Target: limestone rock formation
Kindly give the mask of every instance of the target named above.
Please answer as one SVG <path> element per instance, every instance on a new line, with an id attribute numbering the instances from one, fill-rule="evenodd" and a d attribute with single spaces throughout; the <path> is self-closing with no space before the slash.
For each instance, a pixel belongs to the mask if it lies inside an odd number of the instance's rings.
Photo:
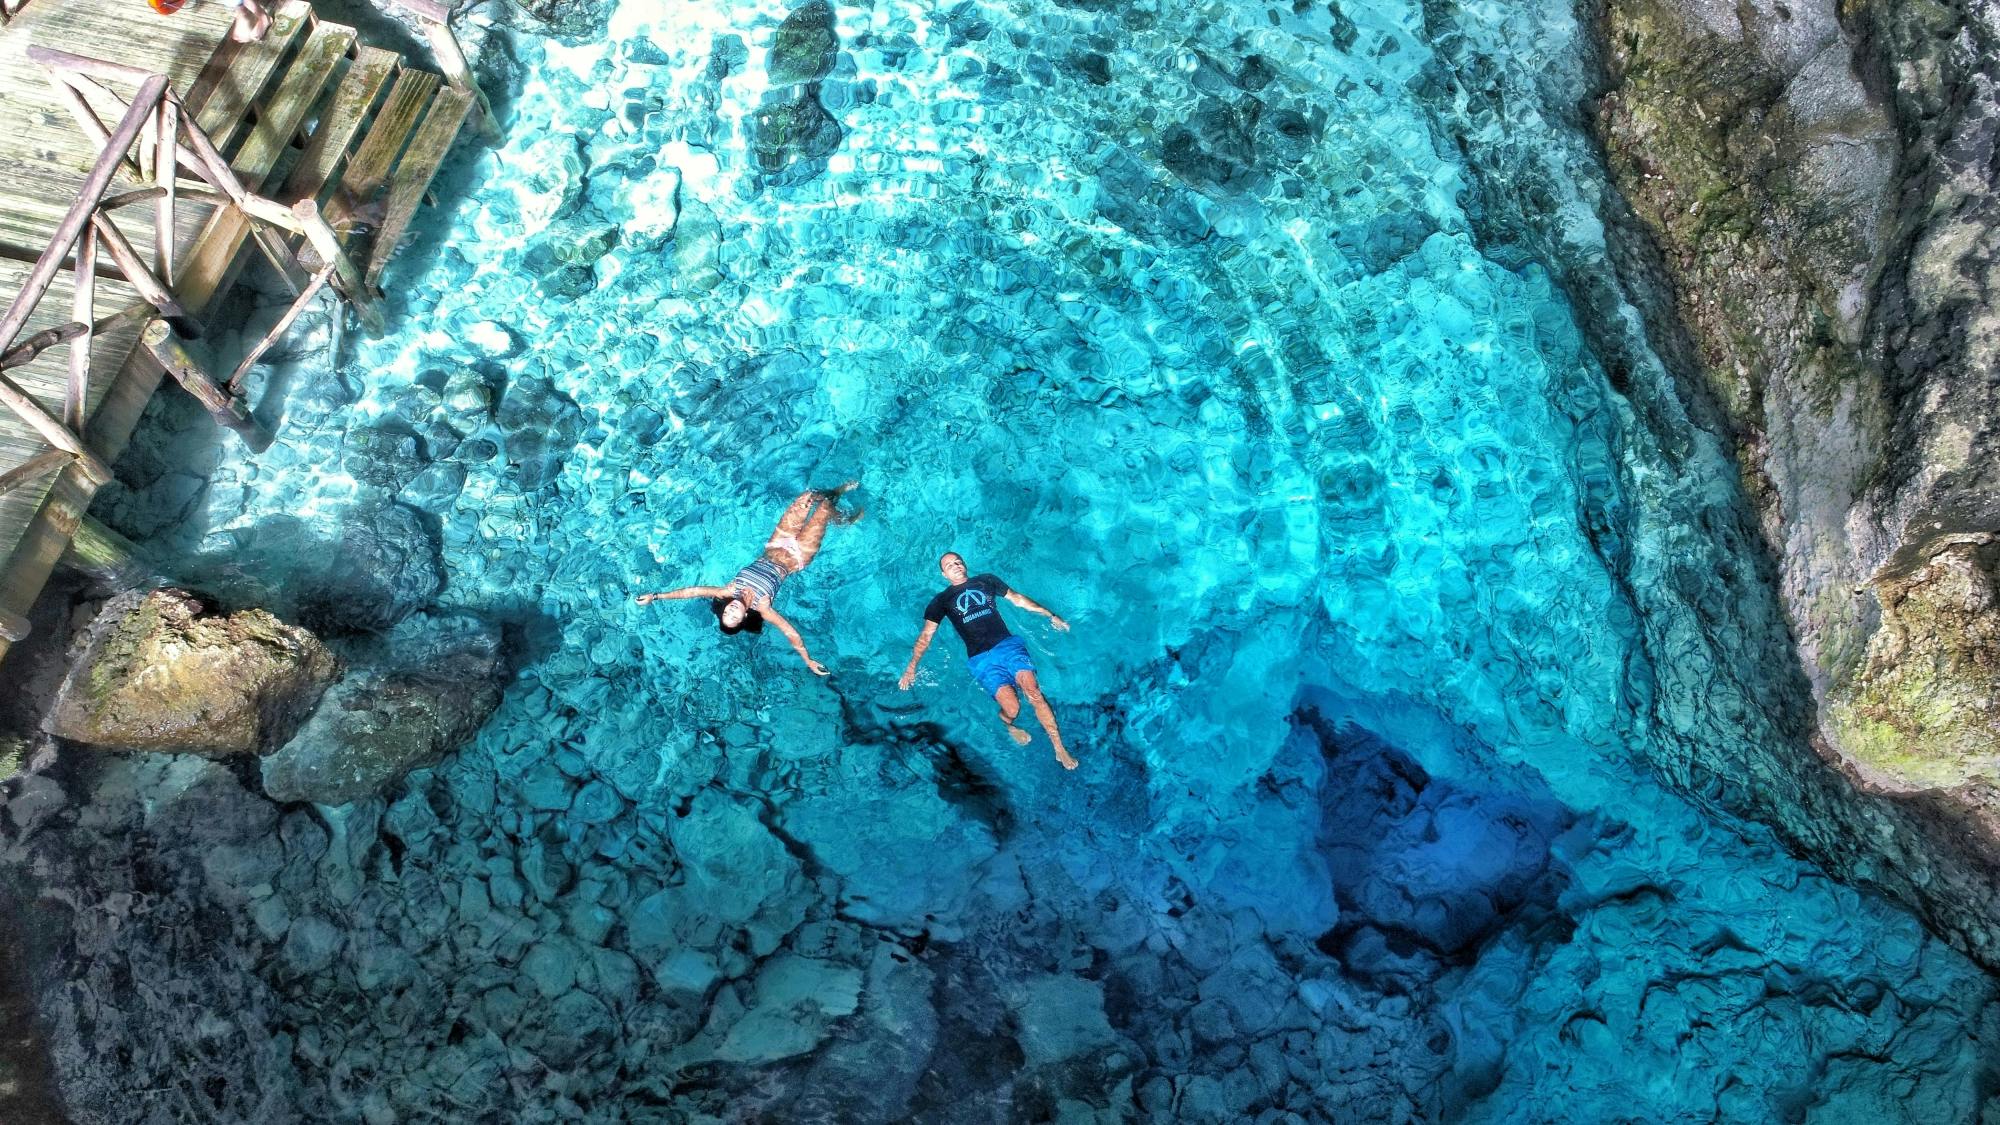
<path id="1" fill-rule="evenodd" d="M 266 751 L 289 737 L 340 672 L 340 661 L 308 631 L 287 625 L 263 610 L 246 610 L 224 616 L 208 613 L 197 597 L 179 590 L 164 589 L 123 595 L 110 601 L 79 640 L 80 650 L 45 723 L 47 732 L 70 740 L 108 748 L 221 755 Z"/>
<path id="2" fill-rule="evenodd" d="M 2000 133 L 2000 5 L 1780 3 L 1762 0 L 1730 8 L 1684 0 L 1612 0 L 1603 26 L 1611 83 L 1597 116 L 1615 180 L 1659 245 L 1707 384 L 1724 411 L 1780 573 L 1781 595 L 1818 705 L 1822 753 L 1865 785 L 1887 793 L 1940 795 L 1947 819 L 1972 818 L 1989 854 L 2000 863 L 2000 820 L 1987 812 L 2000 798 L 2000 601 L 1995 601 L 1995 534 L 2000 532 L 2000 384 L 1992 376 L 2000 344 L 2000 205 L 1993 152 Z"/>
<path id="3" fill-rule="evenodd" d="M 412 769 L 436 760 L 472 735 L 499 702 L 502 667 L 499 632 L 469 615 L 420 614 L 398 625 L 374 651 L 364 650 L 354 667 L 292 739 L 263 762 L 264 787 L 273 798 L 343 805 L 374 793 Z"/>

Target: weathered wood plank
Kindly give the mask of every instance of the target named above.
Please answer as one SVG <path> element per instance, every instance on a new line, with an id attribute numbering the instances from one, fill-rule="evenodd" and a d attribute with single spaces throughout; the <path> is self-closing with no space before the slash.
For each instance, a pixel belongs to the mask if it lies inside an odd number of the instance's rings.
<path id="1" fill-rule="evenodd" d="M 322 96 L 338 65 L 356 39 L 354 28 L 328 23 L 318 23 L 268 99 L 260 107 L 258 119 L 231 164 L 247 187 L 259 191 L 309 112 Z"/>
<path id="2" fill-rule="evenodd" d="M 394 52 L 363 46 L 339 86 L 333 100 L 314 129 L 306 148 L 277 197 L 281 202 L 290 203 L 307 198 L 318 198 L 347 154 L 354 138 L 402 60 Z"/>
<path id="3" fill-rule="evenodd" d="M 356 212 L 375 203 L 420 116 L 442 83 L 436 74 L 406 70 L 399 75 L 386 103 L 350 160 L 341 180 L 339 189 L 327 209 L 327 219 L 344 238 L 351 237 L 358 223 Z"/>
<path id="4" fill-rule="evenodd" d="M 440 90 L 391 177 L 382 223 L 373 241 L 364 277 L 372 286 L 394 252 L 475 101 L 470 91 L 449 87 Z"/>

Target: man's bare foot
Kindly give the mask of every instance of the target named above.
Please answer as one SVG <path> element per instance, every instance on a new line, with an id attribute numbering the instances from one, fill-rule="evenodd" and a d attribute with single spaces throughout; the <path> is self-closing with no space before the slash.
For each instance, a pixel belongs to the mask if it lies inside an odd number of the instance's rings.
<path id="1" fill-rule="evenodd" d="M 1032 736 L 1028 731 L 1010 723 L 1005 725 L 1008 732 L 1017 744 L 1026 745 L 1031 741 Z"/>
<path id="2" fill-rule="evenodd" d="M 1058 761 L 1065 770 L 1074 770 L 1078 768 L 1079 763 L 1063 748 L 1059 746 L 1054 750 Z"/>
<path id="3" fill-rule="evenodd" d="M 259 41 L 268 33 L 272 20 L 272 16 L 253 0 L 246 1 L 237 9 L 231 31 L 231 39 L 246 43 Z"/>

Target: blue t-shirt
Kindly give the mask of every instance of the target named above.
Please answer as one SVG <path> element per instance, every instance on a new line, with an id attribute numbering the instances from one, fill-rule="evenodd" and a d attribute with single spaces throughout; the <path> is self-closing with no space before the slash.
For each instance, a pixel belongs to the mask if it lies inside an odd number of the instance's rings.
<path id="1" fill-rule="evenodd" d="M 935 596 L 925 609 L 925 621 L 937 622 L 949 617 L 966 648 L 968 658 L 979 655 L 1012 635 L 998 611 L 998 599 L 1010 592 L 1007 584 L 993 574 L 981 574 L 946 589 Z"/>

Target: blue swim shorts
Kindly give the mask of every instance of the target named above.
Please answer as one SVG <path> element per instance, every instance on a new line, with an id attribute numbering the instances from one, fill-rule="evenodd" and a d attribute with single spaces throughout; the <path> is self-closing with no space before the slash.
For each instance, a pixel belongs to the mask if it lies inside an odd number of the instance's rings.
<path id="1" fill-rule="evenodd" d="M 967 659 L 967 666 L 975 678 L 989 695 L 995 695 L 1002 687 L 1011 686 L 1018 672 L 1036 670 L 1023 640 L 1017 636 L 1009 636 L 997 645 Z"/>

